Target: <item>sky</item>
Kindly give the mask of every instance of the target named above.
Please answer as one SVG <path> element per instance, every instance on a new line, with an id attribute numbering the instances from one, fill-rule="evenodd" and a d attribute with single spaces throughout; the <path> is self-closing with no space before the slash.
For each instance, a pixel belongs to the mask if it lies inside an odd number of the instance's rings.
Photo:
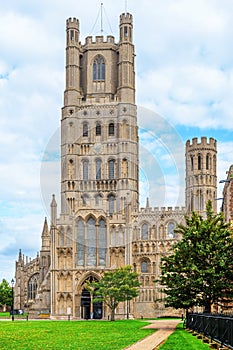
<path id="1" fill-rule="evenodd" d="M 59 205 L 59 195 L 60 169 L 59 164 L 60 146 L 60 121 L 65 79 L 65 26 L 67 17 L 75 17 L 80 20 L 81 40 L 83 44 L 87 35 L 99 35 L 101 30 L 100 5 L 103 1 L 103 35 L 114 35 L 118 42 L 119 15 L 127 10 L 134 15 L 134 40 L 136 56 L 136 95 L 140 133 L 140 205 L 145 206 L 146 196 L 150 196 L 150 206 L 184 206 L 184 157 L 186 140 L 203 136 L 216 138 L 218 145 L 218 181 L 226 178 L 226 172 L 232 163 L 233 139 L 233 115 L 232 111 L 233 91 L 233 0 L 130 0 L 126 1 L 122 0 L 65 0 L 14 0 L 8 1 L 0 0 L 0 176 L 0 280 L 5 277 L 9 282 L 14 276 L 14 270 L 19 248 L 25 254 L 34 258 L 39 250 L 44 218 L 50 218 L 49 205 L 54 192 Z M 221 197 L 222 185 L 218 185 L 218 196 Z"/>

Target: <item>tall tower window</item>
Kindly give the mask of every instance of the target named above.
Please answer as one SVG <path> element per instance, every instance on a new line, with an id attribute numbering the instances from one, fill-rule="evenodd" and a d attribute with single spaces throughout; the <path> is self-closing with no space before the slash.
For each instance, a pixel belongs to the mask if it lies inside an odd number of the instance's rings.
<path id="1" fill-rule="evenodd" d="M 70 36 L 71 40 L 74 40 L 74 30 L 71 30 L 70 32 Z"/>
<path id="2" fill-rule="evenodd" d="M 103 57 L 101 56 L 97 56 L 94 61 L 93 66 L 93 81 L 100 80 L 104 81 L 105 79 L 105 62 Z"/>
<path id="3" fill-rule="evenodd" d="M 84 123 L 83 126 L 83 137 L 87 137 L 88 135 L 88 123 Z"/>
<path id="4" fill-rule="evenodd" d="M 198 155 L 198 170 L 201 170 L 202 167 L 201 162 L 202 160 L 200 155 Z"/>
<path id="5" fill-rule="evenodd" d="M 84 249 L 85 237 L 84 224 L 83 220 L 80 219 L 78 222 L 77 229 L 77 257 L 79 267 L 84 265 Z"/>
<path id="6" fill-rule="evenodd" d="M 206 158 L 206 170 L 209 170 L 209 155 L 207 155 Z"/>
<path id="7" fill-rule="evenodd" d="M 115 174 L 114 173 L 114 163 L 115 163 L 113 159 L 111 160 L 109 160 L 108 165 L 108 171 L 109 179 L 114 179 Z"/>
<path id="8" fill-rule="evenodd" d="M 102 219 L 101 218 L 99 225 L 99 265 L 101 266 L 105 266 L 106 262 L 106 243 L 107 245 L 106 238 L 106 228 L 105 221 Z"/>
<path id="9" fill-rule="evenodd" d="M 141 264 L 141 272 L 143 273 L 147 273 L 148 271 L 148 262 L 146 261 L 142 261 Z"/>
<path id="10" fill-rule="evenodd" d="M 102 160 L 98 159 L 96 161 L 96 180 L 100 180 L 101 178 L 101 161 Z"/>
<path id="11" fill-rule="evenodd" d="M 96 266 L 96 230 L 95 221 L 92 217 L 88 219 L 87 226 L 87 241 L 86 239 L 87 245 L 87 266 Z"/>
<path id="12" fill-rule="evenodd" d="M 146 223 L 142 225 L 141 232 L 141 239 L 144 240 L 148 240 L 148 223 L 147 225 Z"/>
<path id="13" fill-rule="evenodd" d="M 109 123 L 109 136 L 114 136 L 115 131 L 114 128 L 115 130 L 114 123 Z"/>
<path id="14" fill-rule="evenodd" d="M 114 195 L 110 195 L 109 198 L 109 213 L 111 216 L 114 212 L 114 205 L 115 199 Z"/>
<path id="15" fill-rule="evenodd" d="M 84 160 L 83 163 L 83 180 L 88 180 L 88 160 Z"/>
<path id="16" fill-rule="evenodd" d="M 193 156 L 190 157 L 191 161 L 191 171 L 195 170 L 194 169 L 194 160 Z"/>
<path id="17" fill-rule="evenodd" d="M 168 237 L 170 238 L 174 238 L 175 236 L 174 230 L 176 226 L 173 222 L 169 222 L 167 227 Z"/>
<path id="18" fill-rule="evenodd" d="M 106 224 L 104 219 L 99 220 L 99 225 L 96 225 L 96 221 L 93 217 L 89 217 L 89 218 L 86 222 L 81 219 L 78 220 L 77 227 L 77 244 L 77 266 L 106 266 L 106 243 L 107 245 L 106 236 Z"/>
<path id="19" fill-rule="evenodd" d="M 128 37 L 128 27 L 126 26 L 124 26 L 124 36 L 127 37 Z"/>
<path id="20" fill-rule="evenodd" d="M 101 134 L 101 125 L 102 124 L 98 123 L 96 125 L 96 136 L 102 135 Z"/>
<path id="21" fill-rule="evenodd" d="M 37 291 L 38 284 L 39 274 L 35 274 L 29 279 L 28 284 L 28 300 L 35 300 Z"/>

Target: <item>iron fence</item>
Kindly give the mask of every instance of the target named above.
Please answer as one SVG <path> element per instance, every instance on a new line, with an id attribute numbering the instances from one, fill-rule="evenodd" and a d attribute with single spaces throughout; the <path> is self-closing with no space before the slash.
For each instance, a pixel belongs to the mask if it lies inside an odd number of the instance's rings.
<path id="1" fill-rule="evenodd" d="M 233 349 L 233 317 L 226 316 L 222 315 L 202 314 L 192 313 L 188 313 L 186 317 L 186 327 L 195 331 L 208 337 L 212 340 L 214 340 Z"/>

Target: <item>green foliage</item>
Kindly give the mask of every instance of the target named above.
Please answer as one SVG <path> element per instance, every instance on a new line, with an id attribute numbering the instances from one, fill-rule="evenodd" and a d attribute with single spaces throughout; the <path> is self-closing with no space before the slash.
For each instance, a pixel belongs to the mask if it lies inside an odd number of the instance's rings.
<path id="1" fill-rule="evenodd" d="M 209 345 L 205 344 L 194 336 L 183 329 L 183 325 L 179 324 L 173 334 L 171 334 L 165 343 L 159 347 L 159 350 L 182 350 L 180 349 L 186 350 L 184 349 L 191 350 L 205 350 L 210 349 Z"/>
<path id="2" fill-rule="evenodd" d="M 130 300 L 139 295 L 139 288 L 140 284 L 138 279 L 138 275 L 136 272 L 132 272 L 130 266 L 126 266 L 115 270 L 108 271 L 104 273 L 100 281 L 96 282 L 88 282 L 86 287 L 94 296 L 93 302 L 98 302 L 102 301 L 110 308 L 111 312 L 111 321 L 114 321 L 115 317 L 115 310 L 119 303 L 128 300 Z"/>
<path id="3" fill-rule="evenodd" d="M 6 305 L 11 306 L 12 304 L 12 288 L 9 284 L 4 278 L 0 284 L 0 305 Z"/>
<path id="4" fill-rule="evenodd" d="M 27 321 L 22 321 L 8 322 L 4 321 L 0 322 L 0 350 L 20 350 L 24 349 L 37 350 L 45 349 L 68 350 L 82 350 L 86 349 L 91 350 L 120 350 L 155 332 L 151 329 L 141 329 L 149 323 L 133 320 L 128 320 L 111 322 L 101 321 L 54 321 Z"/>
<path id="5" fill-rule="evenodd" d="M 232 232 L 229 224 L 224 222 L 224 218 L 222 213 L 218 214 L 213 214 L 211 202 L 209 201 L 206 206 L 207 212 L 206 219 L 193 211 L 191 217 L 185 216 L 186 225 L 179 225 L 176 232 L 182 235 L 182 239 L 173 246 L 173 251 L 170 256 L 163 257 L 161 263 L 161 275 L 158 281 L 164 288 L 164 292 L 166 293 L 165 302 L 167 306 L 189 309 L 195 305 L 204 306 L 207 312 L 211 312 L 211 304 L 216 303 L 223 307 L 233 300 L 233 243 Z"/>

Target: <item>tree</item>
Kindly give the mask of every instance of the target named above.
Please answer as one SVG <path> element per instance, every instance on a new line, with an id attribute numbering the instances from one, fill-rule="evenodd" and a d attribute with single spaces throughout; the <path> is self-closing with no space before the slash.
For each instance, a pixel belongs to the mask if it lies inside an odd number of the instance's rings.
<path id="1" fill-rule="evenodd" d="M 103 276 L 100 281 L 88 282 L 86 287 L 94 296 L 93 302 L 103 302 L 109 307 L 111 311 L 111 315 L 110 320 L 113 321 L 115 320 L 115 310 L 119 303 L 124 301 L 133 299 L 134 297 L 138 296 L 140 283 L 139 282 L 137 273 L 131 271 L 131 266 L 124 266 L 126 267 L 119 268 L 115 270 L 104 272 Z"/>
<path id="2" fill-rule="evenodd" d="M 12 293 L 12 289 L 8 282 L 7 283 L 6 279 L 3 279 L 1 283 L 0 284 L 0 305 L 6 305 L 11 306 L 13 301 L 12 298 L 13 297 Z"/>
<path id="3" fill-rule="evenodd" d="M 231 228 L 229 223 L 225 223 L 223 213 L 213 214 L 211 201 L 208 201 L 206 208 L 206 219 L 197 213 L 193 212 L 190 218 L 185 216 L 186 225 L 179 225 L 176 232 L 182 235 L 182 239 L 174 245 L 171 255 L 161 258 L 161 275 L 158 281 L 164 287 L 165 297 L 165 305 L 177 308 L 183 308 L 187 310 L 196 305 L 203 306 L 206 312 L 211 312 L 211 306 L 216 303 L 222 307 L 227 307 L 227 304 L 233 300 L 233 240 Z"/>

